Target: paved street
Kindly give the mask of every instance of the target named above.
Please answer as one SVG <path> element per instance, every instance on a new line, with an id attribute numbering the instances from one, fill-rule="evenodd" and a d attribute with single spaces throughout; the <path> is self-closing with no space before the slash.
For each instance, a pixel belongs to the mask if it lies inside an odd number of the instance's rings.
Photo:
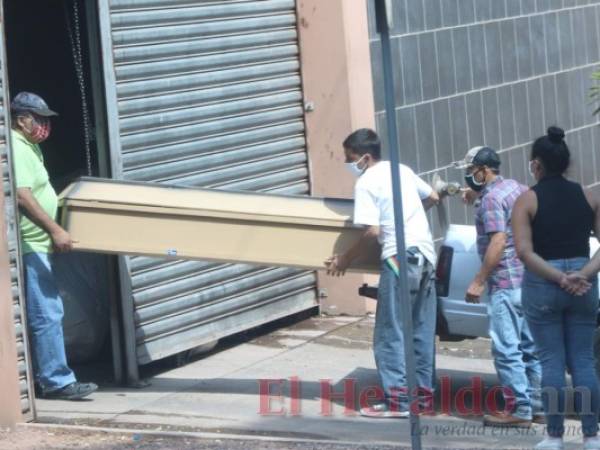
<path id="1" fill-rule="evenodd" d="M 405 446 L 410 444 L 409 423 L 406 419 L 365 419 L 355 414 L 362 393 L 368 394 L 368 388 L 378 384 L 371 350 L 372 318 L 315 317 L 280 328 L 227 340 L 214 351 L 182 367 L 169 369 L 165 363 L 149 368 L 150 385 L 142 389 L 129 389 L 104 385 L 91 401 L 75 403 L 51 401 L 38 401 L 39 422 L 160 431 L 182 431 L 199 433 L 206 438 L 272 438 L 313 443 L 314 448 L 325 448 L 324 441 L 348 448 L 356 445 L 374 448 L 384 445 Z M 473 377 L 482 381 L 486 393 L 497 383 L 486 339 L 438 343 L 437 372 L 451 387 L 451 393 L 439 394 L 436 403 L 437 416 L 422 416 L 422 432 L 424 448 L 531 448 L 544 432 L 543 426 L 537 425 L 528 430 L 484 428 L 471 394 L 461 388 L 470 387 Z M 567 441 L 581 443 L 576 421 L 570 420 Z M 341 393 L 345 388 L 355 396 L 345 397 L 334 394 L 330 402 L 325 400 L 328 392 Z M 261 385 L 265 393 L 268 385 L 271 396 L 260 396 Z M 266 448 L 262 445 L 248 444 L 247 448 Z"/>

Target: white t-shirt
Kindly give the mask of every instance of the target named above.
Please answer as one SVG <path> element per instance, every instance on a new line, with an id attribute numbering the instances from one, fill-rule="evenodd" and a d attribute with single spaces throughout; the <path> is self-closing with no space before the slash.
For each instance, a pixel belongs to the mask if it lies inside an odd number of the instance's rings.
<path id="1" fill-rule="evenodd" d="M 382 161 L 369 168 L 358 179 L 355 185 L 354 224 L 380 227 L 379 241 L 382 246 L 382 260 L 397 254 L 395 232 L 391 173 L 389 161 Z M 431 264 L 435 266 L 436 256 L 432 236 L 426 214 L 421 201 L 431 195 L 433 189 L 407 166 L 400 164 L 400 169 L 403 209 L 404 227 L 406 249 L 413 246 L 418 247 L 420 251 Z"/>

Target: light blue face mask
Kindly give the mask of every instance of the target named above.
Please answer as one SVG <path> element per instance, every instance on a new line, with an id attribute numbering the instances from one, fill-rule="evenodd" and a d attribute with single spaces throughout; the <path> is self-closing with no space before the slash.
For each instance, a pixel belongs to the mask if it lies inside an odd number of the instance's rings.
<path id="1" fill-rule="evenodd" d="M 362 169 L 358 166 L 359 162 L 364 158 L 364 154 L 359 160 L 355 161 L 356 162 L 345 163 L 346 169 L 356 177 L 358 177 L 362 175 L 366 169 L 367 168 L 362 168 Z"/>

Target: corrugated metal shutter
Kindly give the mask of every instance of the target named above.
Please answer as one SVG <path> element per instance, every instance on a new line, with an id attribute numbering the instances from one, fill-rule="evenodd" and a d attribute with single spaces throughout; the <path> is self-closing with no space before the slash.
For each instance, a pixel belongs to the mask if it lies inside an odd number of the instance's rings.
<path id="1" fill-rule="evenodd" d="M 100 12 L 110 137 L 114 176 L 123 179 L 216 188 L 308 195 L 309 186 L 296 23 L 295 0 L 225 1 L 154 0 L 111 0 Z M 315 274 L 284 268 L 264 268 L 245 265 L 161 260 L 137 257 L 125 262 L 130 280 L 134 311 L 136 354 L 139 365 L 203 343 L 316 305 Z M 210 236 L 190 236 L 190 239 L 210 239 Z M 113 100 L 117 106 L 111 111 Z"/>
<path id="2" fill-rule="evenodd" d="M 16 200 L 14 194 L 15 190 L 13 182 L 7 141 L 9 131 L 7 122 L 8 108 L 8 96 L 7 91 L 4 41 L 0 45 L 0 157 L 2 161 L 2 175 L 5 211 L 4 211 L 7 230 L 7 237 L 9 250 L 13 306 L 18 355 L 18 365 L 20 380 L 21 403 L 24 419 L 29 421 L 34 419 L 34 407 L 31 368 L 25 323 L 25 310 L 21 269 L 18 230 L 16 219 Z M 4 37 L 2 5 L 0 3 L 0 36 Z"/>

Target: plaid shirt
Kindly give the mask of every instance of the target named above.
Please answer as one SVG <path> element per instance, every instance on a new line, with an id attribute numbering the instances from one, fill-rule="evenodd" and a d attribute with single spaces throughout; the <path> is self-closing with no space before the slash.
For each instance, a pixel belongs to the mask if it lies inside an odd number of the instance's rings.
<path id="1" fill-rule="evenodd" d="M 486 186 L 482 192 L 480 204 L 475 213 L 475 221 L 477 233 L 477 245 L 479 256 L 483 259 L 491 240 L 490 233 L 503 232 L 507 235 L 506 247 L 500 262 L 493 272 L 488 280 L 488 284 L 491 291 L 499 289 L 515 289 L 520 288 L 523 276 L 524 268 L 516 253 L 511 224 L 512 209 L 518 197 L 529 188 L 515 181 L 498 176 L 490 185 Z"/>

